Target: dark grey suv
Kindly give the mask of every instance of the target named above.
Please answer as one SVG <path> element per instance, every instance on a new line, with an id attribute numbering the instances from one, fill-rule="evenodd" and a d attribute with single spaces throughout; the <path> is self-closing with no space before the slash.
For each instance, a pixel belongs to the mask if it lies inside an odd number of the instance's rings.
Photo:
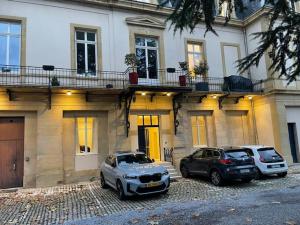
<path id="1" fill-rule="evenodd" d="M 245 182 L 249 182 L 256 177 L 257 171 L 255 166 L 254 161 L 249 153 L 249 149 L 237 147 L 225 147 L 223 148 L 201 148 L 196 151 L 192 154 L 182 159 L 180 163 L 180 169 L 183 177 L 189 177 L 189 175 L 201 175 L 209 177 L 214 185 L 219 186 L 223 184 L 227 180 L 231 180 L 240 179 Z"/>

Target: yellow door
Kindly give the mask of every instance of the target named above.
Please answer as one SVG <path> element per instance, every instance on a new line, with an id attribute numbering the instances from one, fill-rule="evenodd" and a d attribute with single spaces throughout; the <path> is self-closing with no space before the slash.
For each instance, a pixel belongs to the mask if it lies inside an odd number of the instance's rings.
<path id="1" fill-rule="evenodd" d="M 147 127 L 146 130 L 148 130 L 148 135 L 149 139 L 148 140 L 148 144 L 147 142 L 149 149 L 149 156 L 150 158 L 155 160 L 156 161 L 160 161 L 160 151 L 159 134 L 159 128 L 157 127 Z"/>

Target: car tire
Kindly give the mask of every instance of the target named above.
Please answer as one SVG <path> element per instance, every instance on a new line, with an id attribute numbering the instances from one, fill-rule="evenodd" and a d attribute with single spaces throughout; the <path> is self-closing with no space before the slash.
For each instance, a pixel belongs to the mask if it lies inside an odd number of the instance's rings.
<path id="1" fill-rule="evenodd" d="M 100 177 L 100 182 L 101 188 L 105 189 L 109 187 L 108 186 L 105 181 L 104 176 L 101 172 Z"/>
<path id="2" fill-rule="evenodd" d="M 117 188 L 118 196 L 120 200 L 125 200 L 126 198 L 126 196 L 124 192 L 123 186 L 120 180 L 118 180 L 116 184 Z"/>
<path id="3" fill-rule="evenodd" d="M 182 165 L 184 166 L 181 166 L 180 171 L 182 175 L 183 178 L 187 178 L 191 175 L 190 174 L 186 166 Z"/>
<path id="4" fill-rule="evenodd" d="M 254 179 L 250 178 L 244 178 L 243 180 L 242 178 L 242 182 L 247 183 L 249 183 Z"/>
<path id="5" fill-rule="evenodd" d="M 279 178 L 280 177 L 286 177 L 287 176 L 287 172 L 282 172 L 284 173 L 279 173 L 277 174 Z"/>
<path id="6" fill-rule="evenodd" d="M 216 186 L 222 186 L 224 182 L 224 180 L 221 175 L 217 170 L 213 170 L 210 174 L 210 178 L 212 183 Z"/>
<path id="7" fill-rule="evenodd" d="M 164 191 L 161 193 L 164 195 L 168 193 L 168 189 Z"/>
<path id="8" fill-rule="evenodd" d="M 264 175 L 263 174 L 258 167 L 256 167 L 257 171 L 257 173 L 255 179 L 258 180 L 262 179 Z"/>

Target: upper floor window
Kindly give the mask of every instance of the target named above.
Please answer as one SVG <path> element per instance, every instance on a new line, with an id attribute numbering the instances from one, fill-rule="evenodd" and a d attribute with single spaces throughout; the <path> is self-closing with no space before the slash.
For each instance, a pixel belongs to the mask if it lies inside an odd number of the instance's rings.
<path id="1" fill-rule="evenodd" d="M 139 61 L 139 65 L 138 70 L 139 78 L 154 79 L 158 79 L 158 71 L 157 71 L 159 67 L 158 62 L 159 62 L 158 53 L 158 40 L 154 38 L 148 37 L 136 37 L 135 39 L 136 55 Z"/>
<path id="2" fill-rule="evenodd" d="M 193 70 L 195 66 L 200 64 L 200 62 L 204 61 L 203 46 L 203 44 L 202 43 L 188 42 L 187 45 L 187 50 L 188 64 L 190 72 L 193 74 Z"/>
<path id="3" fill-rule="evenodd" d="M 19 23 L 7 22 L 0 21 L 0 65 L 13 65 L 18 66 L 20 65 L 21 39 L 21 24 Z"/>
<path id="4" fill-rule="evenodd" d="M 95 76 L 96 74 L 97 62 L 97 35 L 95 32 L 89 31 L 85 31 L 77 30 L 76 32 L 76 36 L 75 40 L 76 44 L 76 57 L 77 73 L 81 75 L 91 75 Z"/>

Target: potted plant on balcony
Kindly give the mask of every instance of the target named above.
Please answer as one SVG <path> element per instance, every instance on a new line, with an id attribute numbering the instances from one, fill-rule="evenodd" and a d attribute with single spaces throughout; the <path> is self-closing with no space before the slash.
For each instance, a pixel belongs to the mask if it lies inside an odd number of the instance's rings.
<path id="1" fill-rule="evenodd" d="M 188 69 L 188 63 L 184 61 L 185 62 L 179 62 L 180 67 L 183 72 L 187 73 Z M 180 86 L 186 86 L 186 74 L 182 75 L 180 75 L 179 78 L 179 82 Z"/>
<path id="2" fill-rule="evenodd" d="M 51 80 L 51 86 L 60 86 L 60 83 L 57 77 L 55 76 L 53 76 Z"/>
<path id="3" fill-rule="evenodd" d="M 195 65 L 193 71 L 196 77 L 196 81 L 198 76 L 201 79 L 199 79 L 200 81 L 195 84 L 195 87 L 197 91 L 209 91 L 209 86 L 207 76 L 209 68 L 207 62 L 208 61 L 202 61 L 198 64 L 200 65 Z"/>
<path id="4" fill-rule="evenodd" d="M 130 84 L 136 85 L 137 83 L 138 85 L 138 74 L 139 73 L 135 72 L 135 69 L 138 65 L 138 61 L 139 63 L 138 59 L 134 53 L 130 53 L 132 54 L 127 54 L 125 57 L 125 64 L 133 71 L 129 73 L 129 80 Z"/>

